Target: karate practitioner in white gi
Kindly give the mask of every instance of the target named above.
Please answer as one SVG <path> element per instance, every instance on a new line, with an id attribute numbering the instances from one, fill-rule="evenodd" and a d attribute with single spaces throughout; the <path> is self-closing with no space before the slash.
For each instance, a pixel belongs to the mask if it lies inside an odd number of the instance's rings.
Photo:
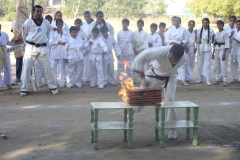
<path id="1" fill-rule="evenodd" d="M 0 26 L 0 88 L 4 87 L 5 84 L 10 90 L 12 88 L 11 83 L 11 68 L 10 55 L 11 54 L 7 53 L 7 49 L 6 45 L 13 46 L 16 44 L 13 42 L 9 41 L 9 37 L 7 33 L 1 31 L 1 23 Z M 1 72 L 4 72 L 4 81 L 2 78 Z"/>
<path id="2" fill-rule="evenodd" d="M 56 19 L 62 19 L 62 12 L 60 11 L 58 11 L 55 13 L 54 20 L 51 24 L 52 27 L 57 28 L 56 21 Z M 63 27 L 62 25 L 63 31 L 63 32 L 68 33 L 69 33 L 69 29 L 68 25 L 64 22 L 63 23 Z"/>
<path id="3" fill-rule="evenodd" d="M 77 36 L 78 31 L 77 27 L 72 26 L 71 28 L 70 26 L 70 35 L 71 35 L 68 39 L 67 43 L 65 44 L 65 48 L 67 55 L 68 62 L 67 69 L 68 73 L 67 84 L 67 88 L 72 88 L 74 85 L 81 89 L 82 85 L 82 80 L 83 74 L 84 60 L 83 49 L 88 47 L 88 44 L 84 41 L 83 41 L 81 37 Z"/>
<path id="4" fill-rule="evenodd" d="M 213 57 L 215 66 L 216 82 L 213 83 L 213 85 L 218 85 L 222 76 L 223 80 L 223 86 L 226 87 L 228 86 L 227 75 L 227 67 L 228 59 L 229 55 L 227 51 L 229 47 L 229 36 L 228 32 L 223 29 L 224 25 L 224 22 L 220 20 L 218 21 L 217 22 L 217 26 L 219 30 L 215 35 L 214 38 L 215 56 L 213 51 Z"/>
<path id="5" fill-rule="evenodd" d="M 39 5 L 35 5 L 33 9 L 33 17 L 29 19 L 26 20 L 23 25 L 22 35 L 23 39 L 26 44 L 23 62 L 22 77 L 21 75 L 22 83 L 20 93 L 21 96 L 26 96 L 28 90 L 30 79 L 31 70 L 35 59 L 37 59 L 44 69 L 44 73 L 48 87 L 54 95 L 58 94 L 58 91 L 56 82 L 54 81 L 52 68 L 50 66 L 49 51 L 48 42 L 49 40 L 51 27 L 48 21 L 42 17 L 43 8 Z"/>
<path id="6" fill-rule="evenodd" d="M 237 24 L 236 22 L 237 28 L 237 32 L 234 33 L 232 40 L 232 48 L 231 53 L 232 59 L 235 64 L 233 65 L 237 66 L 237 75 L 234 75 L 234 79 L 235 81 L 233 82 L 237 82 L 240 83 L 240 76 L 239 72 L 240 66 L 240 20 L 237 20 Z"/>
<path id="7" fill-rule="evenodd" d="M 153 23 L 150 25 L 151 34 L 148 35 L 148 44 L 149 48 L 152 47 L 158 47 L 162 46 L 162 43 L 160 35 L 157 33 L 156 33 L 158 25 L 157 27 L 157 24 Z"/>
<path id="8" fill-rule="evenodd" d="M 182 20 L 178 17 L 175 17 L 174 22 L 174 26 L 169 29 L 168 28 L 166 35 L 165 40 L 167 44 L 167 45 L 180 44 L 183 46 L 185 46 L 187 44 L 188 40 L 188 34 L 186 29 L 181 26 L 180 27 L 181 21 Z M 191 71 L 190 70 L 189 63 L 186 63 L 178 69 L 178 79 L 181 80 L 183 85 L 187 86 L 189 85 L 186 81 L 189 76 Z M 187 56 L 185 52 L 184 54 L 185 58 Z"/>
<path id="9" fill-rule="evenodd" d="M 94 87 L 98 85 L 99 90 L 104 88 L 104 82 L 103 63 L 103 55 L 104 55 L 108 54 L 108 50 L 107 46 L 99 35 L 100 30 L 96 27 L 92 29 L 92 36 L 89 40 L 90 52 L 90 69 L 91 69 L 90 73 L 91 83 L 90 87 Z"/>
<path id="10" fill-rule="evenodd" d="M 124 72 L 124 65 L 123 61 L 128 61 L 128 62 L 130 66 L 132 62 L 135 57 L 134 48 L 133 50 L 134 42 L 134 38 L 133 33 L 132 31 L 128 29 L 129 24 L 129 20 L 127 19 L 123 19 L 122 21 L 122 25 L 123 29 L 118 32 L 117 37 L 117 42 L 120 48 L 122 53 L 118 61 L 118 77 L 119 77 L 121 72 Z M 133 71 L 129 68 L 127 66 L 126 71 L 126 72 L 130 78 L 131 77 L 134 81 L 134 76 Z"/>
<path id="11" fill-rule="evenodd" d="M 167 45 L 165 41 L 166 32 L 165 28 L 166 30 L 166 24 L 164 22 L 160 22 L 159 25 L 159 31 L 156 33 L 160 35 L 163 47 L 164 46 L 166 46 Z"/>
<path id="12" fill-rule="evenodd" d="M 115 56 L 119 59 L 121 54 L 121 51 L 116 41 L 113 36 L 109 35 L 108 32 L 108 28 L 106 26 L 102 26 L 104 27 L 101 27 L 100 31 L 102 35 L 101 37 L 103 41 L 107 46 L 108 50 L 108 54 L 104 54 L 103 57 L 103 65 L 104 81 L 104 85 L 110 84 L 111 85 L 115 86 L 116 84 L 114 80 L 114 59 L 112 50 L 113 48 L 115 52 Z"/>
<path id="13" fill-rule="evenodd" d="M 82 28 L 82 20 L 78 18 L 77 18 L 74 23 L 75 27 L 76 26 L 78 30 L 77 36 L 79 37 L 84 41 L 86 41 L 87 40 L 86 35 L 86 34 Z"/>
<path id="14" fill-rule="evenodd" d="M 231 59 L 231 63 L 230 67 L 231 65 L 230 74 L 230 79 L 229 84 L 230 84 L 238 82 L 238 65 L 235 59 L 236 57 L 231 54 L 233 41 L 232 39 L 234 34 L 237 32 L 237 27 L 235 25 L 237 20 L 236 16 L 230 16 L 229 19 L 229 25 L 225 26 L 224 29 L 224 30 L 228 32 L 229 36 L 229 42 L 230 40 L 229 46 L 229 50 L 228 48 L 227 53 L 230 55 Z"/>
<path id="15" fill-rule="evenodd" d="M 197 34 L 197 30 L 194 30 L 195 25 L 195 21 L 191 20 L 188 22 L 188 26 L 189 28 L 187 29 L 188 37 L 188 42 L 185 47 L 186 55 L 187 60 L 188 58 L 188 64 L 190 68 L 190 72 L 188 76 L 186 77 L 187 83 L 192 84 L 196 83 L 193 80 L 193 73 L 195 61 L 196 49 L 196 42 Z"/>
<path id="16" fill-rule="evenodd" d="M 214 31 L 209 27 L 210 22 L 208 18 L 204 18 L 202 21 L 202 26 L 197 32 L 197 42 L 196 40 L 197 46 L 197 50 L 198 54 L 197 61 L 198 64 L 199 80 L 195 82 L 198 83 L 203 83 L 203 79 L 205 76 L 206 80 L 206 84 L 209 86 L 211 86 L 210 79 L 211 73 L 212 55 L 212 48 L 211 43 L 213 43 L 213 39 Z"/>
<path id="17" fill-rule="evenodd" d="M 55 31 L 51 31 L 50 36 L 49 44 L 50 48 L 50 57 L 52 62 L 52 66 L 54 74 L 54 78 L 56 82 L 58 82 L 59 87 L 61 87 L 61 88 L 65 86 L 66 72 L 66 61 L 67 57 L 65 47 L 65 45 L 69 37 L 69 34 L 65 32 L 63 32 L 63 27 L 62 29 L 63 24 L 63 20 L 61 19 L 56 19 L 57 30 Z M 57 74 L 58 73 L 60 74 Z"/>
<path id="18" fill-rule="evenodd" d="M 171 46 L 164 46 L 156 48 L 147 49 L 145 50 L 135 57 L 131 67 L 134 71 L 140 72 L 141 84 L 140 89 L 151 88 L 158 88 L 162 86 L 162 84 L 166 85 L 164 97 L 164 102 L 174 101 L 177 83 L 177 69 L 188 61 L 184 58 L 184 49 L 182 45 L 178 44 L 175 44 Z M 174 120 L 178 120 L 177 114 L 175 109 L 167 109 L 166 112 L 166 121 Z M 170 139 L 177 139 L 177 134 L 174 129 L 170 129 L 168 137 Z M 151 67 L 148 71 L 144 72 L 144 64 L 151 61 Z M 141 106 L 136 106 L 134 109 L 135 112 L 139 112 L 145 107 Z M 152 79 L 152 76 L 157 77 Z"/>
<path id="19" fill-rule="evenodd" d="M 90 81 L 90 58 L 89 60 L 90 56 L 89 51 L 85 51 L 84 64 L 84 70 L 83 77 L 83 81 L 87 82 Z M 87 41 L 90 37 L 87 36 L 88 33 L 90 29 L 91 25 L 91 24 L 94 20 L 91 17 L 91 15 L 89 11 L 85 11 L 84 13 L 84 17 L 85 21 L 83 23 L 81 27 L 81 29 L 85 32 L 87 40 L 86 38 Z"/>

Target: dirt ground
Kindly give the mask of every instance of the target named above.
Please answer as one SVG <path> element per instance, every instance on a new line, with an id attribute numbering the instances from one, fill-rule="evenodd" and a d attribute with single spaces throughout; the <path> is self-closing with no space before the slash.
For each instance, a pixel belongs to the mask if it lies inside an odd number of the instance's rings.
<path id="1" fill-rule="evenodd" d="M 19 90 L 20 84 L 11 90 L 5 88 L 0 90 L 0 131 L 7 135 L 10 139 L 0 142 L 0 160 L 59 160 L 65 159 L 72 160 L 102 159 L 109 160 L 115 159 L 124 160 L 128 159 L 139 160 L 172 159 L 187 160 L 238 160 L 240 156 L 240 123 L 239 108 L 240 102 L 239 98 L 240 88 L 240 84 L 233 84 L 226 88 L 219 86 L 206 86 L 206 84 L 195 84 L 188 87 L 182 86 L 179 82 L 175 100 L 186 100 L 194 102 L 200 106 L 199 121 L 199 131 L 198 146 L 194 148 L 191 144 L 191 140 L 185 140 L 185 130 L 181 129 L 177 130 L 178 136 L 178 140 L 167 140 L 167 130 L 165 136 L 165 148 L 159 148 L 159 142 L 154 140 L 154 107 L 145 107 L 143 111 L 134 115 L 134 124 L 133 149 L 127 149 L 127 143 L 123 142 L 123 131 L 103 131 L 99 133 L 99 150 L 93 150 L 93 146 L 90 142 L 90 102 L 121 102 L 121 97 L 117 96 L 120 86 L 109 86 L 101 90 L 97 88 L 90 88 L 88 83 L 84 83 L 84 88 L 60 89 L 60 94 L 56 96 L 52 95 L 46 86 L 42 88 L 37 92 L 31 91 L 28 97 L 19 97 Z M 99 121 L 119 121 L 123 120 L 123 111 L 111 110 L 109 111 L 100 111 L 99 116 Z M 178 109 L 179 119 L 185 119 L 185 109 Z M 13 80 L 15 67 L 13 65 Z M 14 65 L 14 57 L 11 58 Z"/>
<path id="2" fill-rule="evenodd" d="M 167 140 L 167 130 L 165 133 L 165 148 L 159 148 L 159 142 L 155 141 L 154 120 L 155 115 L 153 107 L 145 107 L 143 111 L 134 115 L 133 149 L 127 149 L 127 143 L 123 142 L 123 131 L 105 131 L 99 132 L 99 150 L 93 150 L 93 146 L 90 142 L 90 102 L 122 102 L 121 97 L 117 96 L 120 86 L 109 86 L 101 90 L 97 88 L 90 88 L 88 83 L 84 83 L 84 88 L 60 89 L 60 94 L 56 96 L 52 95 L 46 86 L 40 88 L 38 92 L 31 91 L 28 97 L 20 97 L 19 94 L 20 83 L 11 90 L 4 88 L 0 90 L 0 131 L 10 138 L 0 142 L 0 160 L 91 160 L 98 159 L 111 160 L 116 159 L 121 160 L 125 160 L 129 159 L 134 160 L 153 160 L 160 159 L 173 160 L 177 159 L 182 160 L 240 160 L 240 118 L 239 113 L 240 99 L 240 84 L 233 84 L 226 88 L 219 86 L 206 86 L 206 84 L 195 84 L 188 87 L 178 84 L 175 100 L 192 101 L 200 106 L 199 121 L 199 131 L 198 146 L 194 148 L 191 144 L 191 140 L 185 140 L 185 130 L 181 129 L 177 130 L 178 136 L 178 140 Z M 100 111 L 99 116 L 99 121 L 119 121 L 123 120 L 123 111 L 111 110 L 109 111 Z M 178 109 L 179 119 L 185 119 L 185 109 Z M 15 79 L 15 61 L 13 55 L 11 58 L 13 66 L 12 79 Z M 197 79 L 197 68 L 195 68 L 195 79 Z M 214 75 L 212 71 L 212 80 L 214 80 Z M 6 23 L 5 28 L 11 23 Z"/>

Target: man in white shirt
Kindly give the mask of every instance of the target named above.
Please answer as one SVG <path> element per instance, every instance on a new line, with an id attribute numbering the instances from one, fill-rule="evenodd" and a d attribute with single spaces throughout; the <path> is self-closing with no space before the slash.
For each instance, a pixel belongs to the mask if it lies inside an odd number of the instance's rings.
<path id="1" fill-rule="evenodd" d="M 24 57 L 23 62 L 22 77 L 21 75 L 22 81 L 22 83 L 20 92 L 20 96 L 26 96 L 27 94 L 28 89 L 30 80 L 30 75 L 33 64 L 35 59 L 37 59 L 44 69 L 44 72 L 48 87 L 54 95 L 58 94 L 57 84 L 54 80 L 53 75 L 53 71 L 51 67 L 50 66 L 50 60 L 48 56 L 49 52 L 48 42 L 49 40 L 51 27 L 49 22 L 45 19 L 44 20 L 42 16 L 43 8 L 39 5 L 35 5 L 33 9 L 33 17 L 29 19 L 26 20 L 23 25 L 22 35 L 23 39 L 26 44 Z"/>
<path id="2" fill-rule="evenodd" d="M 156 48 L 147 49 L 142 52 L 137 56 L 135 58 L 131 66 L 132 70 L 139 72 L 141 80 L 141 84 L 140 89 L 151 88 L 158 88 L 163 84 L 165 88 L 164 102 L 174 101 L 177 83 L 177 69 L 188 61 L 183 57 L 184 53 L 184 49 L 182 45 L 178 44 L 174 44 L 173 46 L 164 46 Z M 168 121 L 173 120 L 177 120 L 177 114 L 175 109 L 170 109 L 166 110 L 167 115 L 166 118 Z M 176 139 L 177 135 L 176 130 L 170 129 L 168 137 L 170 139 Z M 148 71 L 144 72 L 144 64 L 151 61 L 151 67 Z M 139 112 L 145 107 L 141 106 L 136 106 L 134 109 L 135 112 Z"/>

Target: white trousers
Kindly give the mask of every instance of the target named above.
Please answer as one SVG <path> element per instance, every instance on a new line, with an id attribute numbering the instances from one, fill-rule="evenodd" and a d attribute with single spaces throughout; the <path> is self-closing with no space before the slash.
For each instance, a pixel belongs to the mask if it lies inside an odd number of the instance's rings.
<path id="1" fill-rule="evenodd" d="M 118 75 L 117 79 L 121 74 L 121 72 L 124 72 L 124 66 L 123 61 L 126 60 L 127 62 L 128 60 L 130 67 L 135 57 L 135 54 L 131 54 L 133 55 L 120 55 L 120 59 L 118 61 Z M 134 74 L 132 70 L 131 69 L 131 68 L 126 67 L 126 72 L 130 78 L 132 78 L 134 81 Z"/>
<path id="2" fill-rule="evenodd" d="M 226 82 L 227 78 L 227 68 L 228 56 L 229 56 L 227 51 L 225 58 L 226 57 L 224 61 L 222 61 L 222 56 L 224 52 L 224 50 L 215 50 L 214 68 L 216 76 L 216 80 L 218 81 L 222 76 Z"/>
<path id="3" fill-rule="evenodd" d="M 65 85 L 66 73 L 66 68 L 65 59 L 52 59 L 52 66 L 54 74 L 54 78 L 57 83 L 58 81 L 58 85 L 61 87 L 63 87 Z"/>
<path id="4" fill-rule="evenodd" d="M 11 85 L 11 68 L 10 55 L 8 52 L 6 55 L 6 59 L 7 63 L 5 67 L 5 64 L 3 68 L 4 70 L 4 79 L 2 79 L 1 70 L 0 73 L 0 88 L 4 87 L 4 85 Z M 3 54 L 2 52 L 1 54 Z"/>
<path id="5" fill-rule="evenodd" d="M 85 81 L 89 81 L 90 79 L 90 53 L 89 53 L 85 55 L 84 60 L 84 65 L 83 80 Z"/>
<path id="6" fill-rule="evenodd" d="M 178 79 L 182 81 L 191 80 L 192 80 L 191 77 L 192 79 L 191 70 L 189 64 L 189 62 L 186 62 L 186 63 L 179 67 L 178 70 Z M 187 60 L 188 59 L 188 55 L 185 53 L 184 52 L 184 56 Z"/>
<path id="7" fill-rule="evenodd" d="M 68 60 L 68 62 L 69 62 L 67 66 L 68 74 L 67 82 L 67 86 L 74 86 L 74 85 L 79 87 L 82 86 L 83 69 L 84 67 L 84 60 L 75 61 L 75 62 L 72 60 Z"/>
<path id="8" fill-rule="evenodd" d="M 34 64 L 35 68 L 35 70 L 36 78 L 37 82 L 41 82 L 43 77 L 44 78 L 45 78 L 44 75 L 44 71 L 43 67 L 38 61 L 37 59 Z"/>
<path id="9" fill-rule="evenodd" d="M 23 58 L 23 65 L 21 79 L 22 83 L 21 87 L 21 91 L 24 92 L 28 91 L 29 87 L 30 77 L 31 71 L 34 64 L 35 59 L 37 58 L 38 62 L 42 65 L 44 69 L 44 73 L 48 87 L 51 90 L 57 89 L 57 85 L 53 77 L 53 69 L 51 68 L 50 59 L 48 55 L 48 47 L 38 47 L 38 48 L 29 44 L 26 44 L 24 57 Z M 34 50 L 34 54 L 33 52 Z"/>
<path id="10" fill-rule="evenodd" d="M 196 57 L 195 50 L 195 46 L 190 46 L 189 48 L 189 52 L 187 53 L 187 57 L 190 69 L 190 74 L 188 78 L 187 76 L 187 80 L 192 80 L 193 78 L 193 74 L 195 62 L 195 55 Z"/>
<path id="11" fill-rule="evenodd" d="M 90 73 L 91 85 L 104 85 L 104 81 L 103 66 L 102 59 L 100 60 L 96 60 L 97 59 L 93 60 L 90 60 L 90 70 L 91 68 Z"/>
<path id="12" fill-rule="evenodd" d="M 174 101 L 176 91 L 177 81 L 177 75 L 174 75 L 170 77 L 169 80 L 167 87 L 165 90 L 164 98 L 164 102 Z M 162 85 L 162 81 L 158 80 L 154 78 L 151 78 L 146 76 L 145 78 L 147 83 L 149 83 L 148 89 L 149 88 L 156 88 Z M 178 118 L 176 110 L 176 109 L 171 108 L 173 109 L 167 109 L 166 112 L 166 120 L 168 121 L 173 120 L 177 120 Z M 134 109 L 135 112 L 137 113 L 141 111 L 144 107 L 145 106 L 135 106 Z M 150 69 L 149 71 L 147 71 L 146 75 L 154 75 Z M 143 89 L 147 87 L 141 86 L 140 85 L 140 89 Z"/>
<path id="13" fill-rule="evenodd" d="M 104 79 L 104 83 L 106 84 L 110 83 L 111 84 L 115 84 L 114 77 L 114 59 L 109 57 L 103 57 L 103 67 Z"/>
<path id="14" fill-rule="evenodd" d="M 240 53 L 237 53 L 237 54 L 234 58 L 231 54 L 231 74 L 230 75 L 231 79 L 238 80 L 240 80 L 240 76 L 238 72 L 240 68 Z"/>
<path id="15" fill-rule="evenodd" d="M 212 57 L 212 53 L 210 52 L 204 52 L 202 55 L 198 54 L 197 58 L 198 70 L 200 78 L 201 76 L 205 76 L 207 81 L 210 81 L 211 71 Z"/>

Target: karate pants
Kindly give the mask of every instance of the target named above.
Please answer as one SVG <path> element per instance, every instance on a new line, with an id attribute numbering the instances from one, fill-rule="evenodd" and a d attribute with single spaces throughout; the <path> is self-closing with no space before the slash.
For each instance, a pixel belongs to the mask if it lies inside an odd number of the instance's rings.
<path id="1" fill-rule="evenodd" d="M 186 63 L 179 67 L 178 70 L 178 79 L 182 81 L 191 80 L 190 77 L 191 79 L 191 70 L 189 64 L 189 62 L 186 62 Z M 188 59 L 188 55 L 185 53 L 184 52 L 184 56 L 187 60 Z"/>
<path id="2" fill-rule="evenodd" d="M 6 59 L 7 63 L 5 67 L 5 65 L 3 66 L 4 74 L 4 79 L 2 79 L 1 70 L 0 73 L 0 88 L 4 87 L 4 85 L 11 85 L 11 68 L 10 55 L 8 52 L 6 55 Z M 3 54 L 2 52 L 1 54 Z"/>
<path id="3" fill-rule="evenodd" d="M 231 55 L 231 76 L 230 74 L 231 79 L 240 81 L 240 74 L 239 76 L 238 72 L 240 68 L 240 52 L 237 52 L 237 54 L 235 56 Z"/>
<path id="4" fill-rule="evenodd" d="M 54 76 L 54 80 L 59 83 L 57 84 L 61 87 L 63 87 L 65 84 L 66 74 L 66 70 L 65 59 L 52 59 L 52 65 Z"/>
<path id="5" fill-rule="evenodd" d="M 166 89 L 165 90 L 164 98 L 164 102 L 167 102 L 174 101 L 176 91 L 177 81 L 177 75 L 175 74 L 169 78 L 169 81 Z M 147 83 L 149 83 L 149 86 L 146 88 L 156 88 L 162 85 L 162 81 L 158 80 L 154 78 L 151 78 L 146 76 L 145 78 Z M 177 120 L 178 118 L 177 114 L 176 109 L 172 108 L 170 109 L 166 109 L 166 120 L 168 121 L 173 120 Z M 136 113 L 141 112 L 141 110 L 145 107 L 143 106 L 136 106 L 135 105 L 134 110 Z M 146 75 L 154 75 L 151 70 L 150 70 L 146 72 Z M 147 87 L 143 86 L 140 86 L 140 89 L 144 89 Z"/>
<path id="6" fill-rule="evenodd" d="M 186 77 L 186 80 L 193 80 L 193 75 L 195 60 L 195 54 L 196 56 L 195 51 L 195 46 L 190 46 L 189 48 L 189 52 L 187 53 L 187 57 L 190 69 L 190 72 L 189 77 Z"/>
<path id="7" fill-rule="evenodd" d="M 79 87 L 82 86 L 83 68 L 84 70 L 84 60 L 75 61 L 75 62 L 72 60 L 68 60 L 69 64 L 68 62 L 67 69 L 68 71 L 67 86 L 74 86 L 74 85 Z"/>
<path id="8" fill-rule="evenodd" d="M 35 64 L 35 72 L 36 76 L 35 74 L 37 82 L 41 82 L 43 77 L 44 78 L 45 78 L 44 75 L 44 71 L 43 66 L 37 61 L 39 60 L 36 60 L 34 66 Z"/>
<path id="9" fill-rule="evenodd" d="M 201 56 L 199 53 L 197 58 L 198 70 L 200 78 L 201 76 L 205 76 L 207 81 L 210 81 L 211 71 L 212 57 L 212 53 L 210 52 L 204 52 Z"/>
<path id="10" fill-rule="evenodd" d="M 90 79 L 90 54 L 89 53 L 85 55 L 84 60 L 84 64 L 83 79 L 85 81 L 89 81 Z"/>
<path id="11" fill-rule="evenodd" d="M 109 84 L 107 83 L 114 84 L 115 84 L 114 77 L 114 59 L 110 57 L 103 57 L 103 66 L 104 80 L 104 84 Z"/>
<path id="12" fill-rule="evenodd" d="M 133 55 L 120 55 L 120 59 L 118 61 L 118 77 L 117 77 L 118 79 L 121 74 L 121 72 L 124 72 L 124 64 L 122 63 L 125 59 L 127 62 L 128 60 L 130 67 L 135 57 L 135 54 L 131 54 Z M 130 69 L 132 68 L 126 67 L 126 72 L 130 78 L 132 78 L 133 81 L 134 79 L 134 74 L 132 70 Z"/>
<path id="13" fill-rule="evenodd" d="M 229 56 L 227 51 L 225 58 L 226 57 L 224 61 L 222 61 L 222 56 L 224 52 L 224 50 L 215 50 L 214 68 L 216 76 L 216 79 L 218 82 L 221 77 L 225 77 L 226 80 L 227 76 L 227 68 L 228 56 Z"/>
<path id="14" fill-rule="evenodd" d="M 102 59 L 96 60 L 96 57 L 95 60 L 90 60 L 90 70 L 91 68 L 90 73 L 91 85 L 104 85 L 104 81 L 103 66 L 103 62 L 102 62 L 103 60 Z"/>
<path id="15" fill-rule="evenodd" d="M 24 57 L 23 58 L 23 65 L 21 78 L 22 82 L 21 88 L 21 92 L 27 92 L 29 88 L 30 77 L 31 73 L 32 67 L 34 64 L 35 58 L 37 58 L 38 62 L 42 65 L 44 69 L 44 73 L 48 87 L 50 90 L 54 90 L 57 89 L 57 85 L 53 77 L 53 69 L 51 68 L 50 59 L 48 55 L 49 51 L 48 52 L 48 47 L 36 47 L 29 44 L 26 44 Z M 34 50 L 34 54 L 33 52 Z"/>

